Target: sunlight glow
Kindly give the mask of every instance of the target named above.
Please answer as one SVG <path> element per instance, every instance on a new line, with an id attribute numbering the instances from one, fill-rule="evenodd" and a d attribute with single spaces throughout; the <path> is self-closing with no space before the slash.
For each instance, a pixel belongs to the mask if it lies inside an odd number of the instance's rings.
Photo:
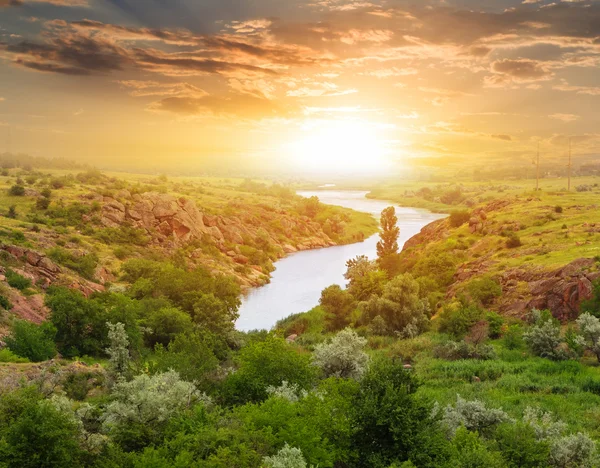
<path id="1" fill-rule="evenodd" d="M 303 171 L 314 173 L 358 173 L 365 172 L 371 174 L 382 173 L 391 166 L 389 151 L 386 147 L 384 138 L 379 127 L 371 122 L 360 120 L 339 120 L 334 121 L 324 120 L 310 120 L 302 127 L 302 135 L 287 145 L 285 149 L 288 153 L 294 166 Z"/>

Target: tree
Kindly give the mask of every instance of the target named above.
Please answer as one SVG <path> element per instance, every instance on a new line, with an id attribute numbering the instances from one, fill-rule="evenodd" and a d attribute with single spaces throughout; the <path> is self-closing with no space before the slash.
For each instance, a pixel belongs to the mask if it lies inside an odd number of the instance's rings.
<path id="1" fill-rule="evenodd" d="M 6 216 L 9 218 L 14 219 L 16 219 L 18 215 L 17 212 L 16 207 L 15 205 L 11 205 L 9 208 Z"/>
<path id="2" fill-rule="evenodd" d="M 5 338 L 6 346 L 13 352 L 19 356 L 26 358 L 34 362 L 41 362 L 53 358 L 56 354 L 56 347 L 54 341 L 56 329 L 50 322 L 45 322 L 39 325 L 23 320 L 15 320 L 12 326 L 11 334 Z"/>
<path id="3" fill-rule="evenodd" d="M 420 298 L 419 285 L 410 274 L 403 274 L 394 278 L 386 284 L 380 297 L 374 296 L 368 301 L 360 303 L 363 323 L 369 323 L 379 315 L 384 319 L 389 333 L 402 333 L 410 331 L 410 334 L 418 333 L 424 330 L 428 323 L 427 314 L 429 310 L 428 300 Z"/>
<path id="4" fill-rule="evenodd" d="M 31 389 L 24 389 L 3 396 L 0 408 L 0 465 L 9 468 L 69 468 L 82 466 L 82 451 L 79 444 L 80 431 L 78 425 L 71 416 L 59 410 L 49 400 L 42 400 L 40 395 L 32 393 Z"/>
<path id="5" fill-rule="evenodd" d="M 383 286 L 387 278 L 385 272 L 379 270 L 377 263 L 368 259 L 368 257 L 361 255 L 346 262 L 347 271 L 344 275 L 345 279 L 349 281 L 348 287 L 348 291 L 356 300 L 361 301 L 367 300 L 373 295 L 380 295 L 383 289 Z"/>
<path id="6" fill-rule="evenodd" d="M 166 347 L 178 334 L 182 333 L 191 332 L 193 328 L 191 317 L 185 312 L 175 307 L 167 307 L 152 312 L 145 322 L 146 326 L 150 328 L 152 332 L 147 338 L 149 346 L 153 347 L 157 344 L 161 344 Z"/>
<path id="7" fill-rule="evenodd" d="M 137 450 L 159 439 L 163 429 L 171 417 L 199 402 L 208 403 L 208 399 L 196 389 L 193 383 L 183 381 L 175 371 L 170 371 L 152 376 L 141 374 L 129 382 L 120 382 L 115 385 L 112 396 L 113 400 L 106 406 L 102 426 L 105 432 L 114 436 L 117 441 L 127 450 Z"/>
<path id="8" fill-rule="evenodd" d="M 248 402 L 259 402 L 268 398 L 267 387 L 271 386 L 278 387 L 285 381 L 292 385 L 297 385 L 301 389 L 308 389 L 315 380 L 316 369 L 310 365 L 310 357 L 287 344 L 284 340 L 269 337 L 265 340 L 253 343 L 242 349 L 237 359 L 238 369 L 227 377 L 224 383 L 223 394 L 227 402 L 231 404 L 242 404 Z"/>
<path id="9" fill-rule="evenodd" d="M 363 350 L 367 340 L 358 336 L 353 330 L 348 328 L 338 333 L 329 343 L 323 343 L 316 346 L 313 355 L 313 363 L 322 370 L 327 377 L 335 376 L 333 377 L 360 379 L 367 369 L 369 360 L 369 356 Z"/>
<path id="10" fill-rule="evenodd" d="M 25 189 L 22 185 L 18 184 L 12 186 L 9 190 L 9 195 L 12 196 L 24 196 L 25 194 Z"/>
<path id="11" fill-rule="evenodd" d="M 320 304 L 326 314 L 325 320 L 327 330 L 332 331 L 337 331 L 342 329 L 349 325 L 351 317 L 350 316 L 356 305 L 354 298 L 346 291 L 341 289 L 339 285 L 333 285 L 323 290 L 321 294 Z"/>
<path id="12" fill-rule="evenodd" d="M 415 397 L 418 386 L 411 373 L 403 368 L 402 363 L 383 360 L 375 363 L 360 381 L 359 390 L 352 400 L 350 411 L 352 425 L 354 429 L 352 440 L 358 459 L 355 466 L 378 468 L 387 468 L 396 463 L 398 467 L 402 463 L 410 460 L 417 466 L 443 466 L 449 455 L 450 446 L 432 416 L 432 409 L 422 400 Z"/>
<path id="13" fill-rule="evenodd" d="M 129 340 L 123 324 L 119 323 L 113 324 L 109 322 L 107 323 L 108 331 L 108 337 L 111 345 L 105 350 L 109 356 L 109 361 L 113 371 L 117 376 L 119 378 L 123 378 L 127 373 L 129 366 L 130 359 L 129 348 Z"/>
<path id="14" fill-rule="evenodd" d="M 391 275 L 395 273 L 397 269 L 397 262 L 399 247 L 398 242 L 400 230 L 397 225 L 398 219 L 396 216 L 395 208 L 392 206 L 383 210 L 380 221 L 381 225 L 380 240 L 377 244 L 378 263 L 380 267 Z"/>
<path id="15" fill-rule="evenodd" d="M 576 320 L 584 339 L 587 344 L 587 348 L 595 354 L 600 363 L 600 319 L 586 312 Z"/>

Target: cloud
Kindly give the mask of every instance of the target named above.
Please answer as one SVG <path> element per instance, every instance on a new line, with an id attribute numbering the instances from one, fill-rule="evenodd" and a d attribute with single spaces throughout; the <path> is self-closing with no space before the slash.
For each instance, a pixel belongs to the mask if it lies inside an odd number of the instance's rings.
<path id="1" fill-rule="evenodd" d="M 577 120 L 581 117 L 579 115 L 571 114 L 560 113 L 557 113 L 549 115 L 549 118 L 560 120 L 564 122 L 572 122 Z"/>
<path id="2" fill-rule="evenodd" d="M 116 82 L 129 90 L 129 95 L 136 97 L 159 96 L 179 96 L 192 97 L 197 98 L 207 96 L 207 92 L 191 84 L 179 82 L 177 83 L 162 83 L 154 81 L 130 80 L 122 80 Z"/>
<path id="3" fill-rule="evenodd" d="M 512 137 L 510 135 L 504 134 L 494 134 L 490 135 L 492 139 L 497 139 L 505 141 L 512 141 Z"/>
<path id="4" fill-rule="evenodd" d="M 502 59 L 491 63 L 491 71 L 495 74 L 485 78 L 485 83 L 489 86 L 494 86 L 503 85 L 509 83 L 531 83 L 531 82 L 548 80 L 552 78 L 553 73 L 547 69 L 544 63 L 533 60 L 525 59 Z"/>
<path id="5" fill-rule="evenodd" d="M 47 4 L 56 6 L 69 7 L 89 7 L 89 4 L 87 0 L 0 0 L 0 7 L 21 6 L 27 4 Z"/>
<path id="6" fill-rule="evenodd" d="M 572 92 L 578 94 L 585 95 L 600 96 L 600 87 L 588 86 L 580 86 L 567 84 L 569 83 L 564 80 L 561 80 L 560 84 L 553 86 L 553 89 L 566 92 Z"/>
<path id="7" fill-rule="evenodd" d="M 185 117 L 198 116 L 209 114 L 223 117 L 234 116 L 242 118 L 257 119 L 288 116 L 293 112 L 295 108 L 285 108 L 267 99 L 262 99 L 247 95 L 234 95 L 226 97 L 206 96 L 197 98 L 191 97 L 167 97 L 150 105 L 148 109 L 155 112 L 160 112 L 174 114 Z"/>

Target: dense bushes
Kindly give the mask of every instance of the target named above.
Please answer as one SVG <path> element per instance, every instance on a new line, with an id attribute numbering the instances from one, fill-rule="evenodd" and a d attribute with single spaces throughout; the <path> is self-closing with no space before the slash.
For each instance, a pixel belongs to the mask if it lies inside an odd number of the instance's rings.
<path id="1" fill-rule="evenodd" d="M 11 333 L 4 340 L 8 349 L 20 356 L 34 362 L 39 362 L 53 358 L 56 354 L 56 347 L 54 341 L 56 330 L 54 326 L 48 322 L 39 325 L 23 320 L 15 320 L 12 326 Z"/>
<path id="2" fill-rule="evenodd" d="M 83 254 L 75 253 L 60 247 L 51 248 L 47 253 L 48 257 L 56 262 L 69 268 L 75 271 L 85 278 L 88 279 L 93 279 L 95 271 L 99 261 L 98 256 L 94 253 Z"/>
<path id="3" fill-rule="evenodd" d="M 451 212 L 449 219 L 450 227 L 457 228 L 468 222 L 472 214 L 467 210 L 456 210 Z"/>

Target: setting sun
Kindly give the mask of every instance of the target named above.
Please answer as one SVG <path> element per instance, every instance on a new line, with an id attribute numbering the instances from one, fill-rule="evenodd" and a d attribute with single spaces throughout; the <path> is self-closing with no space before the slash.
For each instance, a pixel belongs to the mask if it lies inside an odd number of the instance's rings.
<path id="1" fill-rule="evenodd" d="M 318 120 L 308 122 L 303 126 L 298 139 L 288 144 L 286 149 L 294 166 L 311 173 L 380 173 L 390 167 L 389 152 L 385 146 L 385 142 L 377 127 L 370 122 L 360 120 L 344 121 L 326 121 Z"/>

